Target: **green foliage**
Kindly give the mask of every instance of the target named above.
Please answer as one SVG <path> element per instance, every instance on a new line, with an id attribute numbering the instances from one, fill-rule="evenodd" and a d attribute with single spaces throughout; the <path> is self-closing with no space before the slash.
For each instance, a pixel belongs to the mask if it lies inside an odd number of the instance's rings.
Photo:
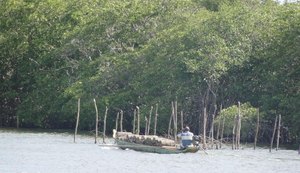
<path id="1" fill-rule="evenodd" d="M 257 109 L 251 106 L 250 103 L 243 103 L 245 104 L 241 104 L 240 108 L 241 122 L 241 138 L 243 141 L 252 140 L 254 139 L 255 130 L 256 128 L 257 116 L 258 112 Z M 238 116 L 238 105 L 234 105 L 225 109 L 224 109 L 220 112 L 220 116 L 216 117 L 215 125 L 219 123 L 222 124 L 224 119 L 224 136 L 232 136 L 233 127 L 235 123 L 236 119 L 236 116 Z"/>
<path id="2" fill-rule="evenodd" d="M 183 110 L 186 116 L 185 123 L 190 125 L 192 129 L 200 129 L 198 121 L 202 118 L 203 98 L 206 92 L 210 94 L 207 101 L 208 115 L 213 114 L 215 103 L 224 105 L 226 109 L 220 115 L 226 117 L 226 128 L 229 135 L 236 109 L 234 105 L 238 100 L 247 104 L 243 104 L 243 123 L 243 135 L 251 135 L 255 116 L 254 107 L 260 108 L 264 119 L 268 120 L 265 126 L 269 127 L 276 114 L 281 114 L 286 128 L 294 141 L 298 139 L 300 130 L 298 124 L 300 120 L 299 101 L 299 66 L 299 36 L 300 20 L 299 3 L 280 5 L 272 1 L 242 0 L 197 0 L 171 1 L 149 0 L 121 1 L 117 0 L 81 1 L 40 0 L 24 1 L 8 0 L 0 4 L 0 107 L 0 126 L 14 126 L 16 116 L 20 116 L 22 127 L 65 128 L 73 128 L 77 111 L 77 99 L 81 98 L 82 112 L 81 129 L 93 129 L 95 112 L 92 100 L 96 97 L 101 117 L 104 113 L 105 106 L 109 106 L 108 128 L 113 128 L 117 112 L 123 110 L 125 115 L 124 126 L 126 130 L 130 130 L 134 107 L 139 106 L 144 117 L 149 113 L 150 107 L 159 104 L 159 133 L 165 133 L 171 112 L 171 102 L 178 100 L 178 111 Z"/>

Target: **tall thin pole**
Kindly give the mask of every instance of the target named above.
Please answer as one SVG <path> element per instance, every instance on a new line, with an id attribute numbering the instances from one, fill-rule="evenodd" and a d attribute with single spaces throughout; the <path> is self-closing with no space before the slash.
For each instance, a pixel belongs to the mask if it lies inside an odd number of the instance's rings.
<path id="1" fill-rule="evenodd" d="M 78 106 L 77 117 L 75 130 L 74 137 L 74 144 L 76 142 L 76 138 L 78 126 L 79 124 L 80 110 L 80 97 L 78 100 Z"/>
<path id="2" fill-rule="evenodd" d="M 222 126 L 221 135 L 220 144 L 220 148 L 222 148 L 223 137 L 224 131 L 225 117 L 223 117 L 222 120 Z"/>
<path id="3" fill-rule="evenodd" d="M 156 104 L 155 118 L 154 123 L 154 135 L 156 135 L 157 125 L 158 111 L 158 104 Z"/>
<path id="4" fill-rule="evenodd" d="M 136 106 L 137 110 L 137 134 L 140 134 L 140 110 L 138 106 Z"/>
<path id="5" fill-rule="evenodd" d="M 150 108 L 148 123 L 147 134 L 150 135 L 150 134 L 151 120 L 153 108 L 153 106 L 151 106 L 151 110 Z"/>
<path id="6" fill-rule="evenodd" d="M 276 116 L 274 125 L 272 137 L 269 151 L 271 152 L 273 145 L 275 135 L 276 131 L 277 122 L 278 116 Z"/>
<path id="7" fill-rule="evenodd" d="M 134 109 L 133 118 L 133 128 L 132 133 L 135 134 L 136 132 L 135 126 L 136 122 L 136 112 L 137 114 L 136 109 Z"/>
<path id="8" fill-rule="evenodd" d="M 234 124 L 232 134 L 232 148 L 233 150 L 236 149 L 236 131 L 237 119 L 237 115 L 235 115 L 234 120 Z"/>
<path id="9" fill-rule="evenodd" d="M 238 104 L 238 114 L 237 129 L 237 139 L 236 137 L 237 143 L 237 149 L 241 148 L 240 147 L 240 140 L 241 126 L 241 106 L 239 101 Z"/>
<path id="10" fill-rule="evenodd" d="M 118 132 L 118 125 L 119 121 L 118 123 L 119 119 L 119 112 L 118 112 L 116 117 L 115 126 L 116 131 Z"/>
<path id="11" fill-rule="evenodd" d="M 106 132 L 106 125 L 107 119 L 108 107 L 106 106 L 104 118 L 104 122 L 103 131 L 103 143 L 107 143 L 105 142 Z"/>
<path id="12" fill-rule="evenodd" d="M 123 110 L 121 110 L 120 113 L 120 131 L 123 132 Z"/>
<path id="13" fill-rule="evenodd" d="M 96 117 L 95 128 L 95 145 L 97 143 L 98 131 L 98 110 L 95 98 L 94 97 L 94 101 L 93 99 L 96 113 Z"/>
<path id="14" fill-rule="evenodd" d="M 279 148 L 279 142 L 280 136 L 281 122 L 281 114 L 279 114 L 278 122 L 277 131 L 277 139 L 276 152 Z"/>
<path id="15" fill-rule="evenodd" d="M 174 132 L 174 135 L 173 133 L 175 142 L 177 141 L 177 112 L 176 114 L 177 110 L 176 112 L 177 108 L 177 101 L 174 102 L 172 102 L 172 113 L 173 117 L 174 129 L 173 128 Z"/>
<path id="16" fill-rule="evenodd" d="M 257 118 L 256 129 L 254 143 L 254 151 L 256 149 L 257 139 L 258 137 L 259 125 L 260 121 L 259 123 L 260 120 L 259 115 L 259 109 L 257 109 Z"/>
<path id="17" fill-rule="evenodd" d="M 183 123 L 184 120 L 183 117 L 183 111 L 180 112 L 181 124 L 181 131 L 183 128 L 184 121 Z"/>

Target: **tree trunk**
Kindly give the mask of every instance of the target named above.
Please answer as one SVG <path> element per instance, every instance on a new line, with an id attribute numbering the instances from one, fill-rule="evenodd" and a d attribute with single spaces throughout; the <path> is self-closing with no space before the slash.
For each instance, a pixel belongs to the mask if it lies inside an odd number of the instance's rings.
<path id="1" fill-rule="evenodd" d="M 95 145 L 97 143 L 98 133 L 98 110 L 95 98 L 94 101 L 93 99 L 94 103 L 96 115 L 95 130 Z"/>
<path id="2" fill-rule="evenodd" d="M 272 136 L 271 141 L 269 152 L 271 152 L 273 145 L 275 135 L 277 123 L 277 117 L 278 119 L 277 115 L 275 121 L 274 125 L 273 132 Z"/>
<path id="3" fill-rule="evenodd" d="M 74 137 L 74 144 L 76 142 L 76 138 L 78 126 L 79 124 L 80 110 L 80 97 L 78 100 L 78 106 L 77 117 L 75 130 Z"/>
<path id="4" fill-rule="evenodd" d="M 103 133 L 103 143 L 107 143 L 105 142 L 106 132 L 106 128 L 107 116 L 108 108 L 106 105 L 105 115 L 104 116 L 104 120 Z"/>
<path id="5" fill-rule="evenodd" d="M 154 123 L 154 135 L 156 135 L 157 124 L 158 112 L 158 104 L 156 104 L 155 118 Z"/>
<path id="6" fill-rule="evenodd" d="M 257 140 L 259 128 L 259 120 L 260 122 L 259 115 L 259 108 L 257 111 L 257 118 L 256 129 L 254 143 L 254 151 L 256 148 Z"/>
<path id="7" fill-rule="evenodd" d="M 279 114 L 278 122 L 277 131 L 277 139 L 276 152 L 278 150 L 279 146 L 280 133 L 281 125 L 281 114 Z"/>

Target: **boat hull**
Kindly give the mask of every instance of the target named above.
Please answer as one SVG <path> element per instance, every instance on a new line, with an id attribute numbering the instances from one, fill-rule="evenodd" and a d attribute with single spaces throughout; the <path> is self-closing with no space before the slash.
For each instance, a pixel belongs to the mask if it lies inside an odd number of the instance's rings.
<path id="1" fill-rule="evenodd" d="M 188 153 L 194 153 L 198 151 L 200 149 L 197 147 L 189 147 L 185 149 L 179 149 L 174 146 L 152 146 L 140 144 L 129 142 L 122 140 L 116 139 L 116 142 L 119 148 L 124 149 L 129 149 L 142 152 L 156 153 L 161 154 L 171 154 Z"/>

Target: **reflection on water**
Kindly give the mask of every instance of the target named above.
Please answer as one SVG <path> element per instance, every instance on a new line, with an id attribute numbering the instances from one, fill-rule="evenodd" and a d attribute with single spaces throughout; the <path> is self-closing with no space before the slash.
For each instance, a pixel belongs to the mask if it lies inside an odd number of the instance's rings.
<path id="1" fill-rule="evenodd" d="M 164 155 L 149 153 L 144 153 L 127 150 L 121 150 L 112 146 L 104 146 L 94 145 L 94 137 L 79 135 L 76 139 L 76 144 L 73 143 L 73 135 L 68 133 L 49 133 L 45 132 L 33 133 L 31 132 L 21 133 L 14 131 L 5 131 L 0 129 L 0 173 L 104 173 L 106 172 L 111 173 L 156 172 L 169 173 L 196 172 L 226 172 L 230 173 L 239 172 L 247 173 L 258 172 L 268 173 L 281 172 L 300 172 L 300 156 L 297 151 L 289 150 L 281 150 L 269 153 L 268 149 L 258 149 L 254 151 L 252 148 L 246 148 L 238 151 L 234 151 L 230 149 L 214 150 L 208 150 L 206 155 L 202 150 L 194 154 L 190 153 L 186 154 L 168 155 Z M 110 139 L 106 142 L 112 144 L 114 140 Z"/>

